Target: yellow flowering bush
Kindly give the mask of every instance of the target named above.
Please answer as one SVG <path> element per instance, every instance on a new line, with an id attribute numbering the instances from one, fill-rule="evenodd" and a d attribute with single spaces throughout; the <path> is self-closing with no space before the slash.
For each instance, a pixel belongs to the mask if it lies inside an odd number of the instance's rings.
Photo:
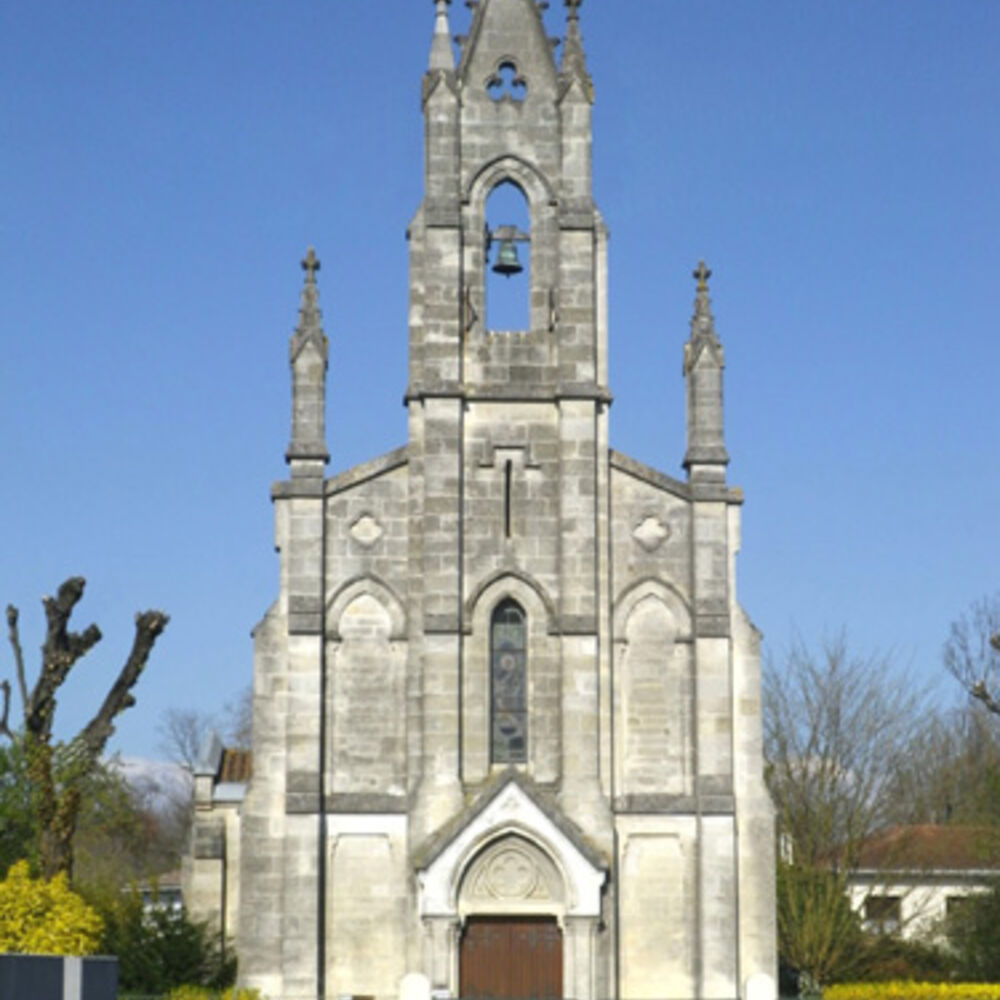
<path id="1" fill-rule="evenodd" d="M 64 873 L 49 880 L 31 878 L 27 861 L 19 861 L 10 868 L 4 881 L 0 883 L 0 951 L 29 954 L 90 955 L 98 949 L 103 926 L 101 918 L 79 895 L 72 891 Z"/>
<path id="2" fill-rule="evenodd" d="M 166 1000 L 261 1000 L 260 993 L 256 990 L 230 988 L 221 993 L 203 987 L 193 986 L 183 986 L 175 989 L 167 995 Z"/>
<path id="3" fill-rule="evenodd" d="M 823 1000 L 1000 1000 L 1000 984 L 988 983 L 927 983 L 903 981 L 835 984 L 823 990 Z"/>

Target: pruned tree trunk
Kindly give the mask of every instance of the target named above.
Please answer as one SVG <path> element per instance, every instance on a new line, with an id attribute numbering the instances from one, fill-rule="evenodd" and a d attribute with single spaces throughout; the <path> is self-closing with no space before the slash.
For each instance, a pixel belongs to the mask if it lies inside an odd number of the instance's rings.
<path id="1" fill-rule="evenodd" d="M 57 693 L 75 663 L 101 639 L 101 632 L 93 623 L 80 633 L 69 631 L 69 618 L 83 594 L 85 579 L 73 576 L 61 585 L 55 598 L 43 598 L 47 625 L 40 672 L 33 689 L 28 693 L 18 630 L 18 611 L 10 605 L 7 609 L 9 637 L 14 653 L 24 714 L 23 739 L 32 791 L 32 805 L 37 831 L 42 876 L 49 878 L 61 871 L 72 876 L 73 858 L 72 844 L 80 811 L 82 782 L 95 769 L 114 730 L 114 719 L 136 702 L 131 691 L 144 669 L 155 642 L 169 620 L 163 612 L 152 610 L 135 615 L 135 633 L 130 653 L 96 714 L 71 742 L 57 768 L 51 739 Z M 9 726 L 10 684 L 4 681 L 0 733 L 15 738 Z"/>

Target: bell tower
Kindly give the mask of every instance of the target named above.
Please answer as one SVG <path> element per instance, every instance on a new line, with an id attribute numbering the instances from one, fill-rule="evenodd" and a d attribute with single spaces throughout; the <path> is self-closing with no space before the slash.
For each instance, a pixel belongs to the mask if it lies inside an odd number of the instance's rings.
<path id="1" fill-rule="evenodd" d="M 593 93 L 579 32 L 578 0 L 569 0 L 566 34 L 558 67 L 535 0 L 482 0 L 473 6 L 472 23 L 456 67 L 449 42 L 448 0 L 436 0 L 437 15 L 429 68 L 423 80 L 425 198 L 409 232 L 411 248 L 410 398 L 457 390 L 488 395 L 523 384 L 554 398 L 586 392 L 606 397 L 606 232 L 591 193 L 591 108 Z M 524 329 L 503 329 L 492 322 L 487 290 L 492 269 L 525 286 L 529 305 Z M 524 200 L 529 226 L 526 231 L 509 220 L 487 218 L 489 196 L 507 184 Z"/>
<path id="2" fill-rule="evenodd" d="M 450 40 L 448 0 L 436 0 L 435 29 L 422 94 L 425 129 L 425 197 L 409 229 L 410 259 L 409 419 L 411 592 L 422 594 L 410 650 L 422 647 L 424 713 L 443 719 L 458 708 L 457 737 L 442 726 L 424 733 L 417 830 L 431 831 L 459 809 L 463 794 L 487 781 L 496 763 L 481 726 L 490 727 L 471 697 L 482 671 L 472 666 L 485 639 L 471 635 L 479 596 L 490 579 L 520 579 L 551 603 L 544 616 L 525 612 L 551 647 L 552 686 L 527 714 L 529 729 L 524 769 L 530 778 L 553 789 L 568 815 L 590 831 L 610 831 L 609 813 L 599 791 L 597 715 L 601 535 L 606 529 L 607 455 L 606 278 L 607 231 L 593 201 L 591 187 L 591 115 L 593 92 L 580 35 L 578 0 L 567 0 L 566 30 L 559 62 L 535 0 L 482 0 L 472 5 L 472 21 L 456 64 Z M 497 284 L 527 300 L 521 329 L 494 324 L 491 295 Z M 491 198 L 500 191 L 523 204 L 522 222 L 491 213 Z"/>

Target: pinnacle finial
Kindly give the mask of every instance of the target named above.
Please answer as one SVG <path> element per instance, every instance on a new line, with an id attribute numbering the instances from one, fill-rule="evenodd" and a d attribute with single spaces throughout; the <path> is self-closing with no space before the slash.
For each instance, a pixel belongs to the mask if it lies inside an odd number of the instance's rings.
<path id="1" fill-rule="evenodd" d="M 707 282 L 713 273 L 701 259 L 693 272 L 697 287 L 689 341 L 684 345 L 683 368 L 686 384 L 688 413 L 687 428 L 687 451 L 683 462 L 691 481 L 725 483 L 725 466 L 730 461 L 724 444 L 723 423 L 722 373 L 724 366 L 724 350 L 715 330 Z"/>
<path id="2" fill-rule="evenodd" d="M 692 275 L 697 281 L 697 290 L 699 294 L 707 293 L 708 289 L 708 280 L 712 274 L 711 270 L 707 267 L 704 260 L 700 260 L 698 265 Z"/>
<path id="3" fill-rule="evenodd" d="M 692 321 L 692 337 L 705 334 L 714 335 L 714 320 L 711 309 L 711 301 L 709 295 L 708 280 L 712 276 L 712 272 L 707 266 L 704 260 L 700 260 L 692 275 L 696 280 L 697 288 Z"/>
<path id="4" fill-rule="evenodd" d="M 593 100 L 593 85 L 586 67 L 586 60 L 580 31 L 579 16 L 579 7 L 584 0 L 564 0 L 567 11 L 567 28 L 562 51 L 561 73 L 565 79 L 575 77 L 582 82 L 589 99 Z"/>
<path id="5" fill-rule="evenodd" d="M 324 439 L 325 376 L 328 358 L 328 341 L 323 331 L 316 275 L 321 266 L 314 249 L 311 245 L 300 263 L 305 275 L 300 295 L 298 323 L 290 339 L 289 356 L 292 369 L 292 412 L 291 439 L 285 458 L 293 467 L 293 479 L 321 477 L 323 467 L 329 458 Z M 314 363 L 317 356 L 322 362 L 321 367 Z"/>
<path id="6" fill-rule="evenodd" d="M 454 56 L 451 44 L 451 35 L 448 14 L 448 7 L 452 0 L 434 0 L 436 12 L 434 32 L 430 55 L 429 67 L 430 71 L 441 70 L 454 70 Z"/>
<path id="7" fill-rule="evenodd" d="M 306 273 L 306 282 L 310 284 L 315 284 L 315 275 L 321 268 L 321 264 L 315 253 L 314 247 L 310 246 L 307 250 L 305 258 L 301 262 L 301 267 Z"/>
<path id="8" fill-rule="evenodd" d="M 313 247 L 309 246 L 300 264 L 305 274 L 304 283 L 300 294 L 299 321 L 293 341 L 297 343 L 314 332 L 322 336 L 321 320 L 322 316 L 319 307 L 319 299 L 316 274 L 320 269 L 321 265 Z"/>

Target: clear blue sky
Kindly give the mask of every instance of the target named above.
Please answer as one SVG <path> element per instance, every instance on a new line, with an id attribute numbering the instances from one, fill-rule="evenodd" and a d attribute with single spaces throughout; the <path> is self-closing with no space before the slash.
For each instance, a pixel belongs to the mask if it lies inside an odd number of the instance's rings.
<path id="1" fill-rule="evenodd" d="M 107 638 L 77 669 L 58 709 L 64 734 L 88 718 L 128 649 L 133 611 L 158 605 L 173 616 L 114 742 L 125 753 L 154 754 L 159 714 L 167 707 L 217 709 L 250 681 L 250 630 L 276 594 L 269 483 L 284 476 L 289 410 L 287 339 L 295 323 L 302 251 L 313 242 L 323 262 L 320 290 L 331 347 L 328 426 L 333 472 L 403 443 L 407 296 L 405 227 L 421 198 L 420 86 L 433 20 L 431 0 L 159 0 L 12 0 L 0 6 L 0 525 L 0 601 L 21 605 L 25 648 L 32 663 L 43 631 L 37 599 L 75 572 L 89 579 L 77 624 L 97 620 Z M 876 2 L 586 0 L 581 19 L 595 87 L 595 195 L 611 230 L 612 446 L 676 475 L 684 449 L 682 357 L 694 288 L 689 272 L 702 255 L 710 263 L 717 325 L 726 347 L 727 428 L 732 480 L 746 489 L 740 596 L 775 653 L 798 631 L 810 642 L 843 626 L 858 649 L 890 651 L 915 678 L 937 677 L 949 621 L 998 581 L 1000 302 L 1000 4 L 986 0 L 883 0 Z M 470 14 L 456 2 L 452 28 L 464 32 Z M 563 5 L 553 1 L 549 27 L 561 34 Z M 0 674 L 11 675 L 9 654 L 1 648 Z"/>

